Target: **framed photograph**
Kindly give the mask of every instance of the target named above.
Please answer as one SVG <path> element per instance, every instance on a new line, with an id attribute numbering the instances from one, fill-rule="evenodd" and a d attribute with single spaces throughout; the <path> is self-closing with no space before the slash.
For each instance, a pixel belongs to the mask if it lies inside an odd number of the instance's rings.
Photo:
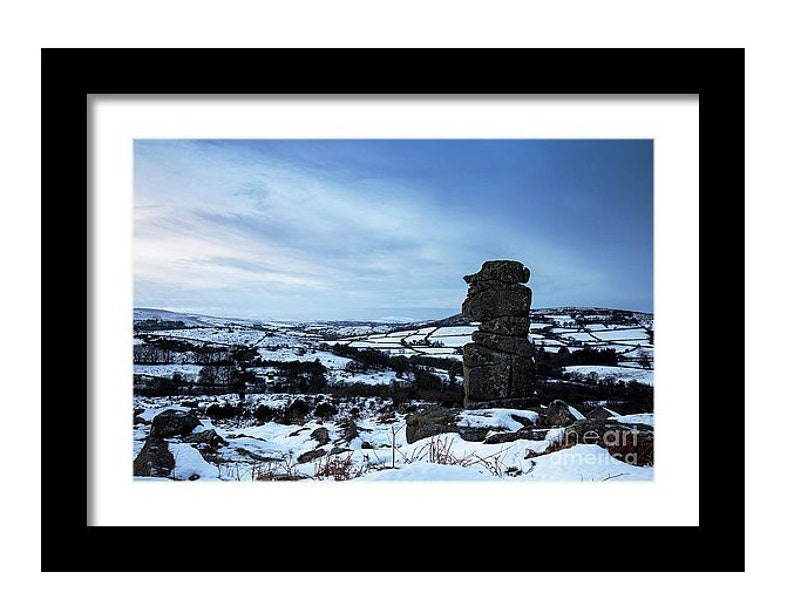
<path id="1" fill-rule="evenodd" d="M 324 557 L 305 554 L 316 543 L 357 543 L 347 570 L 394 570 L 742 570 L 744 566 L 743 377 L 716 390 L 709 375 L 715 355 L 742 355 L 741 304 L 734 333 L 719 335 L 704 324 L 727 310 L 716 298 L 743 280 L 744 57 L 738 49 L 665 50 L 450 50 L 80 50 L 44 49 L 42 55 L 44 245 L 85 205 L 86 232 L 65 257 L 86 270 L 84 302 L 76 299 L 70 319 L 86 323 L 85 388 L 79 359 L 58 378 L 41 380 L 46 410 L 43 421 L 42 554 L 43 570 L 326 570 Z M 206 556 L 206 543 L 239 540 L 268 552 L 252 569 L 248 558 Z M 154 560 L 138 545 L 157 534 L 179 540 L 183 556 Z M 73 432 L 71 468 L 63 472 L 63 427 Z M 430 543 L 446 552 L 443 565 L 417 553 Z M 44 305 L 58 305 L 51 263 Z M 52 338 L 57 318 L 51 306 L 43 338 Z M 275 537 L 297 545 L 273 555 Z M 62 393 L 68 380 L 71 401 L 64 411 Z M 89 553 L 76 562 L 72 548 Z M 513 556 L 515 549 L 543 555 Z"/>

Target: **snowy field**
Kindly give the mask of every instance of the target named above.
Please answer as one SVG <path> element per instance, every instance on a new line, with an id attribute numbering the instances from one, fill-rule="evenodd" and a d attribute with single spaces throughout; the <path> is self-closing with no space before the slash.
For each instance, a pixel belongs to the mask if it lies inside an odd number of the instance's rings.
<path id="1" fill-rule="evenodd" d="M 551 428 L 538 440 L 522 440 L 493 444 L 464 440 L 460 433 L 445 433 L 407 443 L 405 415 L 396 414 L 385 420 L 379 412 L 382 402 L 370 399 L 357 419 L 354 435 L 344 438 L 347 409 L 332 420 L 312 419 L 301 425 L 288 425 L 271 422 L 257 425 L 222 423 L 203 418 L 194 433 L 213 429 L 227 444 L 209 454 L 177 438 L 168 439 L 168 447 L 176 462 L 171 477 L 177 480 L 208 480 L 245 481 L 278 478 L 324 480 L 343 475 L 345 480 L 360 479 L 365 481 L 410 480 L 612 481 L 653 480 L 653 466 L 635 466 L 612 457 L 604 448 L 591 444 L 578 444 L 548 452 L 562 437 L 563 428 Z M 460 411 L 459 426 L 485 429 L 487 436 L 519 431 L 525 423 L 538 421 L 538 412 L 526 410 L 481 409 Z M 147 422 L 166 409 L 186 410 L 168 400 L 137 398 L 135 403 L 140 419 Z M 252 401 L 276 407 L 288 405 L 294 396 L 283 395 L 259 395 Z M 139 423 L 134 430 L 134 456 L 140 451 L 150 427 L 147 423 Z M 313 452 L 319 447 L 333 453 L 298 462 L 304 454 Z M 628 423 L 647 423 L 649 416 L 615 417 Z M 318 445 L 318 429 L 324 429 L 326 443 Z M 202 406 L 216 399 L 202 399 Z M 155 478 L 135 477 L 141 481 Z M 575 409 L 571 413 L 582 417 Z"/>
<path id="2" fill-rule="evenodd" d="M 635 381 L 649 385 L 653 385 L 653 370 L 647 369 L 620 367 L 591 365 L 593 366 L 572 366 L 564 367 L 564 371 L 578 377 L 585 378 L 594 373 L 598 380 L 603 380 L 611 377 L 618 381 Z"/>
<path id="3" fill-rule="evenodd" d="M 585 347 L 614 349 L 619 355 L 621 365 L 630 365 L 645 355 L 652 363 L 653 348 L 647 328 L 652 329 L 652 317 L 645 314 L 638 314 L 637 320 L 643 325 L 607 324 L 582 320 L 575 321 L 568 315 L 545 315 L 547 322 L 531 322 L 529 341 L 553 353 L 564 347 L 575 352 Z M 356 348 L 377 349 L 391 355 L 436 355 L 446 357 L 460 356 L 464 345 L 471 342 L 471 334 L 479 328 L 475 325 L 462 326 L 444 326 L 440 327 L 426 326 L 389 332 L 382 332 L 344 337 L 333 342 Z M 635 351 L 638 345 L 647 351 L 641 354 Z"/>
<path id="4" fill-rule="evenodd" d="M 235 347 L 248 347 L 259 360 L 252 360 L 247 372 L 259 378 L 259 387 L 250 388 L 238 413 L 232 410 L 241 399 L 236 395 L 194 396 L 135 396 L 134 457 L 141 451 L 155 416 L 166 409 L 189 410 L 182 403 L 195 409 L 201 421 L 192 434 L 215 432 L 224 442 L 216 449 L 180 436 L 167 439 L 167 447 L 176 465 L 168 477 L 179 480 L 282 480 L 302 479 L 413 480 L 619 481 L 653 479 L 653 467 L 628 464 L 609 454 L 604 448 L 590 444 L 560 445 L 563 428 L 538 426 L 538 411 L 502 408 L 457 411 L 457 428 L 482 430 L 480 439 L 467 441 L 459 431 L 428 435 L 409 443 L 406 434 L 411 414 L 433 404 L 411 396 L 408 401 L 372 396 L 350 396 L 362 393 L 395 395 L 421 380 L 422 370 L 436 375 L 445 391 L 451 374 L 462 372 L 448 361 L 434 362 L 433 357 L 462 360 L 462 349 L 479 326 L 365 322 L 249 322 L 193 315 L 156 317 L 160 311 L 148 309 L 136 314 L 136 322 L 145 322 L 133 338 L 137 352 L 144 345 L 168 344 L 168 340 L 190 342 L 195 348 L 187 351 L 177 343 L 163 364 L 134 364 L 137 386 L 152 384 L 147 393 L 178 373 L 184 381 L 197 382 L 202 365 L 191 363 L 200 350 L 222 348 L 228 356 Z M 634 321 L 626 312 L 596 321 L 545 310 L 546 322 L 533 322 L 528 340 L 552 354 L 565 347 L 572 353 L 585 347 L 615 350 L 619 366 L 566 366 L 563 370 L 575 381 L 567 385 L 586 388 L 577 381 L 608 380 L 653 384 L 652 316 L 637 313 Z M 653 414 L 620 415 L 621 406 L 609 399 L 566 409 L 573 420 L 582 421 L 596 405 L 622 427 L 653 428 Z M 330 416 L 312 413 L 300 423 L 285 419 L 253 417 L 260 406 L 282 414 L 300 397 L 313 406 L 329 402 L 338 413 Z M 323 365 L 324 386 L 314 389 L 336 395 L 302 395 L 285 383 L 285 372 L 311 372 L 315 361 Z M 397 362 L 366 364 L 344 348 L 375 349 L 391 356 L 422 357 L 411 372 Z M 206 393 L 214 388 L 192 383 L 192 390 L 169 393 Z M 387 387 L 387 391 L 362 391 L 353 384 Z M 167 322 L 184 322 L 184 326 L 169 327 Z M 636 405 L 625 412 L 649 409 Z M 291 371 L 279 366 L 292 362 Z M 463 385 L 459 373 L 455 383 Z"/>
<path id="5" fill-rule="evenodd" d="M 162 365 L 134 364 L 134 374 L 139 375 L 145 375 L 170 378 L 175 374 L 179 374 L 186 378 L 195 379 L 198 375 L 202 367 L 195 364 L 164 364 Z"/>
<path id="6" fill-rule="evenodd" d="M 594 334 L 599 340 L 612 341 L 633 341 L 643 343 L 649 343 L 649 336 L 645 329 L 641 328 L 631 328 L 629 329 L 616 329 L 605 331 L 600 331 Z"/>
<path id="7" fill-rule="evenodd" d="M 261 341 L 265 335 L 263 331 L 251 328 L 235 326 L 215 327 L 176 329 L 150 333 L 153 336 L 194 341 L 198 343 L 209 343 L 221 345 L 253 345 Z"/>

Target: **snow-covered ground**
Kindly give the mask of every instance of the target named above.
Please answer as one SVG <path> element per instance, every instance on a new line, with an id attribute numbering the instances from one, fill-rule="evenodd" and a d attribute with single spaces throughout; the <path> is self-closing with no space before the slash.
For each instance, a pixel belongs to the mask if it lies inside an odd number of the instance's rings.
<path id="1" fill-rule="evenodd" d="M 196 379 L 202 366 L 194 364 L 159 364 L 155 365 L 143 364 L 134 364 L 134 374 L 139 375 L 145 375 L 170 378 L 177 373 L 181 375 L 185 378 Z"/>
<path id="2" fill-rule="evenodd" d="M 642 328 L 625 328 L 623 329 L 615 329 L 607 331 L 600 331 L 595 333 L 595 335 L 598 339 L 608 341 L 633 341 L 648 342 L 649 338 L 648 333 Z"/>
<path id="3" fill-rule="evenodd" d="M 615 350 L 621 357 L 621 362 L 631 364 L 642 356 L 634 350 L 638 345 L 650 352 L 649 359 L 653 358 L 651 340 L 646 328 L 652 329 L 652 316 L 645 314 L 637 314 L 637 320 L 643 326 L 634 326 L 623 324 L 592 322 L 582 318 L 575 322 L 569 315 L 546 315 L 549 321 L 531 323 L 529 338 L 531 342 L 553 353 L 565 346 L 571 351 L 576 351 L 584 347 Z M 479 328 L 475 325 L 462 326 L 420 326 L 415 329 L 352 335 L 333 341 L 356 348 L 368 348 L 377 349 L 391 355 L 436 355 L 444 357 L 459 356 L 464 345 L 471 342 L 471 334 Z M 439 343 L 444 347 L 431 347 Z"/>
<path id="4" fill-rule="evenodd" d="M 312 362 L 318 359 L 326 368 L 333 369 L 339 369 L 343 368 L 350 362 L 349 358 L 342 357 L 328 352 L 309 349 L 302 347 L 291 347 L 269 348 L 266 347 L 257 349 L 258 355 L 264 360 L 282 362 L 296 361 L 303 362 Z"/>
<path id="5" fill-rule="evenodd" d="M 171 477 L 179 480 L 198 479 L 244 480 L 274 478 L 326 479 L 331 472 L 342 470 L 351 478 L 370 480 L 564 480 L 585 481 L 653 479 L 653 468 L 629 465 L 610 456 L 602 447 L 579 445 L 548 452 L 563 430 L 551 428 L 536 440 L 519 440 L 495 444 L 467 441 L 455 432 L 406 443 L 406 415 L 391 413 L 391 400 L 377 397 L 345 398 L 345 392 L 331 402 L 341 412 L 334 418 L 319 420 L 313 416 L 302 426 L 270 422 L 256 425 L 251 414 L 260 404 L 281 411 L 301 395 L 292 393 L 247 394 L 248 415 L 233 419 L 210 419 L 204 412 L 209 405 L 226 402 L 236 405 L 238 396 L 170 397 L 135 397 L 136 421 L 133 434 L 133 451 L 136 456 L 143 446 L 153 417 L 167 408 L 186 410 L 181 401 L 200 402 L 201 429 L 214 429 L 228 444 L 210 453 L 178 438 L 168 440 L 176 465 Z M 265 362 L 321 362 L 330 385 L 410 385 L 413 373 L 399 374 L 388 368 L 373 368 L 360 372 L 349 366 L 356 360 L 334 354 L 325 343 L 375 349 L 388 354 L 462 359 L 462 346 L 469 342 L 477 325 L 405 325 L 356 322 L 354 326 L 330 322 L 249 322 L 192 315 L 181 319 L 176 315 L 159 317 L 159 321 L 185 321 L 185 327 L 139 331 L 133 341 L 139 345 L 159 339 L 187 340 L 199 347 L 251 347 Z M 573 352 L 584 346 L 617 351 L 620 366 L 568 366 L 564 370 L 575 378 L 586 378 L 593 372 L 597 379 L 633 380 L 653 386 L 653 370 L 637 368 L 638 362 L 653 364 L 653 347 L 647 329 L 653 329 L 652 316 L 637 314 L 637 323 L 618 324 L 573 320 L 568 314 L 546 315 L 554 322 L 532 323 L 530 340 L 550 353 L 566 347 Z M 488 429 L 489 435 L 514 432 L 538 421 L 537 411 L 498 409 L 460 411 L 459 427 Z M 135 375 L 168 378 L 179 372 L 185 380 L 197 380 L 201 365 L 177 362 L 191 360 L 191 351 L 173 352 L 173 364 L 135 364 Z M 321 446 L 311 434 L 319 428 L 326 428 L 329 440 L 321 448 L 334 453 L 298 464 L 298 457 Z M 653 426 L 653 414 L 621 416 L 604 403 L 617 424 Z M 249 368 L 268 385 L 281 377 L 279 367 L 265 364 Z M 421 365 L 447 383 L 449 379 L 449 363 L 430 366 Z M 343 419 L 354 418 L 358 435 L 345 441 Z M 157 319 L 155 310 L 136 313 L 136 322 Z M 585 418 L 574 406 L 570 412 L 575 419 Z"/>
<path id="6" fill-rule="evenodd" d="M 329 377 L 329 383 L 362 383 L 370 385 L 388 385 L 399 378 L 395 372 L 391 370 L 384 370 L 366 373 L 352 373 L 342 370 L 340 371 L 334 371 Z"/>
<path id="7" fill-rule="evenodd" d="M 222 345 L 253 345 L 264 338 L 264 331 L 246 327 L 234 326 L 223 327 L 199 327 L 161 331 L 146 333 L 156 336 L 194 341 L 198 343 L 210 343 Z"/>
<path id="8" fill-rule="evenodd" d="M 649 369 L 608 366 L 589 365 L 587 366 L 569 366 L 562 369 L 566 372 L 577 377 L 585 378 L 594 373 L 598 380 L 603 380 L 609 377 L 613 377 L 617 381 L 635 381 L 653 386 L 653 370 Z"/>
<path id="9" fill-rule="evenodd" d="M 621 423 L 628 424 L 642 424 L 654 427 L 654 414 L 650 413 L 645 413 L 643 414 L 637 414 L 622 416 L 616 416 L 612 419 Z"/>
<path id="10" fill-rule="evenodd" d="M 564 331 L 556 332 L 567 340 L 580 341 L 590 341 L 595 340 L 593 336 L 588 332 L 571 332 L 570 330 Z"/>
<path id="11" fill-rule="evenodd" d="M 383 401 L 374 399 L 350 401 L 334 419 L 311 419 L 301 426 L 270 422 L 258 425 L 231 421 L 217 422 L 204 418 L 195 431 L 213 429 L 228 443 L 207 456 L 200 449 L 177 438 L 167 440 L 176 465 L 170 477 L 177 480 L 217 480 L 232 481 L 281 478 L 326 479 L 336 471 L 347 479 L 378 480 L 568 480 L 573 481 L 648 480 L 653 478 L 653 467 L 640 467 L 617 460 L 604 449 L 595 445 L 580 444 L 546 453 L 550 446 L 561 440 L 563 428 L 547 429 L 542 440 L 523 440 L 494 444 L 464 440 L 459 433 L 445 433 L 408 443 L 406 437 L 406 416 L 398 414 L 382 419 Z M 479 409 L 461 411 L 458 426 L 487 429 L 487 436 L 503 432 L 514 432 L 538 420 L 538 412 L 529 410 Z M 136 399 L 136 408 L 142 409 L 138 417 L 148 422 L 165 409 L 187 410 L 169 399 Z M 275 407 L 286 407 L 296 397 L 288 394 L 258 396 L 251 398 L 252 405 L 262 403 Z M 362 411 L 356 419 L 356 436 L 344 440 L 345 423 L 354 404 Z M 149 429 L 148 423 L 135 425 L 134 455 L 140 451 Z M 619 422 L 652 424 L 652 415 L 615 417 Z M 319 447 L 334 453 L 298 463 L 300 456 Z M 320 446 L 317 431 L 325 428 L 328 441 Z M 205 396 L 200 402 L 203 407 L 219 399 Z M 571 414 L 583 418 L 574 407 Z"/>

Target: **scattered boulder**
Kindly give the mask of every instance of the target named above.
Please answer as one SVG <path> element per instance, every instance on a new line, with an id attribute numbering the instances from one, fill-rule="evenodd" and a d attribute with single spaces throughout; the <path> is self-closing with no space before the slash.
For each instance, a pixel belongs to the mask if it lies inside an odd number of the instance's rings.
<path id="1" fill-rule="evenodd" d="M 534 395 L 530 397 L 520 398 L 510 398 L 486 401 L 477 401 L 471 404 L 474 408 L 482 409 L 491 408 L 497 408 L 519 410 L 531 409 L 537 411 L 541 404 L 539 398 Z"/>
<path id="2" fill-rule="evenodd" d="M 451 409 L 436 406 L 424 409 L 417 412 L 406 417 L 406 439 L 409 444 L 421 439 L 449 432 L 458 432 L 457 419 L 458 421 L 458 413 Z"/>
<path id="3" fill-rule="evenodd" d="M 483 442 L 491 428 L 485 427 L 458 426 L 457 432 L 463 440 L 470 442 Z"/>
<path id="4" fill-rule="evenodd" d="M 586 414 L 586 418 L 589 420 L 599 420 L 610 419 L 615 415 L 603 407 L 599 407 L 591 411 Z"/>
<path id="5" fill-rule="evenodd" d="M 483 441 L 490 430 L 488 427 L 480 427 L 462 426 L 458 424 L 459 414 L 455 409 L 438 406 L 433 406 L 421 410 L 406 417 L 406 439 L 408 443 L 445 433 L 457 433 L 465 440 L 473 442 Z"/>
<path id="6" fill-rule="evenodd" d="M 209 418 L 214 420 L 225 419 L 233 419 L 242 416 L 245 410 L 243 406 L 239 405 L 235 406 L 227 403 L 222 404 L 214 403 L 206 408 L 206 413 Z"/>
<path id="7" fill-rule="evenodd" d="M 563 440 L 567 447 L 580 443 L 587 444 L 596 444 L 604 448 L 615 458 L 630 464 L 641 466 L 653 464 L 653 448 L 654 432 L 653 427 L 643 424 L 624 424 L 612 419 L 588 419 L 579 421 L 565 428 L 563 435 Z"/>
<path id="8" fill-rule="evenodd" d="M 144 409 L 138 408 L 133 410 L 133 425 L 147 425 L 151 423 L 151 421 L 146 419 L 142 415 L 145 411 Z"/>
<path id="9" fill-rule="evenodd" d="M 387 409 L 378 415 L 377 421 L 382 424 L 389 423 L 393 423 L 396 421 L 396 417 L 395 412 L 391 409 Z"/>
<path id="10" fill-rule="evenodd" d="M 278 415 L 277 411 L 271 407 L 264 404 L 259 404 L 255 410 L 253 415 L 258 423 L 265 423 L 273 421 Z"/>
<path id="11" fill-rule="evenodd" d="M 200 432 L 188 435 L 182 438 L 184 442 L 196 444 L 200 446 L 204 446 L 215 449 L 228 444 L 214 429 L 208 429 Z"/>
<path id="12" fill-rule="evenodd" d="M 283 421 L 286 424 L 302 425 L 306 420 L 312 411 L 312 407 L 307 402 L 301 398 L 297 398 L 284 410 Z"/>
<path id="13" fill-rule="evenodd" d="M 186 400 L 181 402 L 180 401 L 180 406 L 188 408 L 196 409 L 200 406 L 197 400 Z"/>
<path id="14" fill-rule="evenodd" d="M 310 438 L 316 441 L 318 447 L 322 446 L 328 443 L 330 439 L 328 429 L 324 427 L 321 427 L 316 429 L 310 434 Z"/>
<path id="15" fill-rule="evenodd" d="M 363 441 L 361 445 L 361 449 L 364 450 L 373 449 L 373 445 L 369 442 L 367 441 Z"/>
<path id="16" fill-rule="evenodd" d="M 297 463 L 300 464 L 310 462 L 320 458 L 326 455 L 326 450 L 319 448 L 314 450 L 308 451 L 298 456 Z"/>
<path id="17" fill-rule="evenodd" d="M 342 431 L 341 439 L 348 443 L 359 436 L 359 431 L 357 425 L 353 419 L 349 419 L 339 424 Z"/>
<path id="18" fill-rule="evenodd" d="M 330 419 L 338 413 L 338 409 L 334 405 L 329 402 L 321 402 L 314 408 L 314 415 L 320 419 L 326 420 Z"/>
<path id="19" fill-rule="evenodd" d="M 414 413 L 421 408 L 412 402 L 402 402 L 396 404 L 394 408 L 397 413 L 404 415 Z"/>
<path id="20" fill-rule="evenodd" d="M 515 414 L 510 414 L 510 417 L 514 420 L 519 423 L 524 427 L 528 428 L 532 428 L 535 426 L 535 422 L 531 418 Z"/>
<path id="21" fill-rule="evenodd" d="M 168 447 L 168 442 L 158 438 L 149 436 L 146 440 L 143 447 L 134 461 L 133 466 L 133 476 L 152 477 L 170 477 L 172 472 L 175 467 L 175 460 Z"/>
<path id="22" fill-rule="evenodd" d="M 150 433 L 150 437 L 163 438 L 190 434 L 200 423 L 198 417 L 191 411 L 183 411 L 175 409 L 168 409 L 156 415 L 153 419 Z"/>
<path id="23" fill-rule="evenodd" d="M 570 425 L 576 422 L 576 418 L 572 412 L 570 405 L 560 400 L 555 400 L 550 403 L 548 407 L 539 411 L 541 416 L 540 423 L 545 427 L 562 427 Z"/>
<path id="24" fill-rule="evenodd" d="M 545 437 L 545 432 L 537 432 L 531 428 L 525 427 L 513 432 L 502 432 L 493 434 L 485 439 L 482 443 L 487 444 L 495 444 L 513 442 L 519 440 L 543 440 Z"/>

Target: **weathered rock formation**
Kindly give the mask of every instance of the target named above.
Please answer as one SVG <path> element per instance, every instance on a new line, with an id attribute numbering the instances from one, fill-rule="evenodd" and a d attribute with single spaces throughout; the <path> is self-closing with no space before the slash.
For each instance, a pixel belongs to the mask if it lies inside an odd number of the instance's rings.
<path id="1" fill-rule="evenodd" d="M 174 409 L 168 409 L 158 414 L 153 418 L 150 433 L 150 437 L 163 438 L 190 434 L 196 427 L 200 425 L 200 421 L 192 411 L 182 411 Z"/>
<path id="2" fill-rule="evenodd" d="M 170 453 L 168 442 L 160 438 L 154 437 L 148 437 L 143 447 L 134 461 L 133 466 L 133 476 L 158 477 L 169 477 L 175 466 L 175 457 Z"/>
<path id="3" fill-rule="evenodd" d="M 534 350 L 527 337 L 529 330 L 529 315 L 532 293 L 526 285 L 531 273 L 521 262 L 504 260 L 486 261 L 479 272 L 463 278 L 469 285 L 468 295 L 463 304 L 462 314 L 471 320 L 480 322 L 479 330 L 472 335 L 472 342 L 463 347 L 463 361 L 465 398 L 464 406 L 468 408 L 491 407 L 522 408 L 536 406 Z"/>

